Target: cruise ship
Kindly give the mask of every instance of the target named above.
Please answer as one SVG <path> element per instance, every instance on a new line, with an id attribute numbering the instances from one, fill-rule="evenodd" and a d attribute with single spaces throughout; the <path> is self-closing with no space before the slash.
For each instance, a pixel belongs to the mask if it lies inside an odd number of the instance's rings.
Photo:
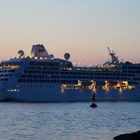
<path id="1" fill-rule="evenodd" d="M 70 53 L 64 53 L 64 59 L 56 58 L 51 53 L 50 55 L 42 44 L 37 44 L 32 46 L 32 48 L 30 56 L 25 57 L 24 51 L 20 50 L 18 52 L 18 56 L 5 61 L 0 62 L 0 101 L 6 101 L 39 102 L 84 102 L 92 100 L 92 95 L 94 92 L 97 101 L 140 101 L 140 64 L 134 64 L 130 62 L 120 62 L 114 51 L 111 51 L 108 47 L 109 54 L 111 57 L 111 62 L 106 62 L 102 65 L 97 65 L 88 67 L 84 66 L 80 66 L 74 65 L 70 60 Z"/>

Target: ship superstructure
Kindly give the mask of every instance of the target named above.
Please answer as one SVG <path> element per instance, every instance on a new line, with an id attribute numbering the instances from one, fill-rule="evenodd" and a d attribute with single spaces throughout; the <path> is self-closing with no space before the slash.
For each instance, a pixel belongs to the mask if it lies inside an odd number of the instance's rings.
<path id="1" fill-rule="evenodd" d="M 69 62 L 70 54 L 65 52 L 64 58 L 66 59 L 55 58 L 54 55 L 48 53 L 44 46 L 40 44 L 36 44 L 38 45 L 33 45 L 31 52 L 31 56 L 25 57 L 22 50 L 18 51 L 18 57 L 11 58 L 10 60 L 1 62 L 0 67 L 0 100 L 28 101 L 39 102 L 46 101 L 50 102 L 55 101 L 90 101 L 92 93 L 96 93 L 96 101 L 140 101 L 140 64 L 133 64 L 129 62 L 120 62 L 116 56 L 114 51 L 111 52 L 108 47 L 109 53 L 112 59 L 111 61 L 104 64 L 91 67 L 86 67 L 74 66 L 70 60 Z"/>

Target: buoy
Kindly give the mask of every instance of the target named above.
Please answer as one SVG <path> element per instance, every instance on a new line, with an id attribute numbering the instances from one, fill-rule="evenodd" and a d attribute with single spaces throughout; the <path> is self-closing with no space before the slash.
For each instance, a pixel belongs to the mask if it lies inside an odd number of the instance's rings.
<path id="1" fill-rule="evenodd" d="M 91 97 L 92 102 L 90 106 L 92 108 L 97 108 L 97 106 L 95 102 L 96 100 L 96 94 L 94 90 Z"/>
<path id="2" fill-rule="evenodd" d="M 89 106 L 92 108 L 97 108 L 97 106 L 94 102 Z"/>

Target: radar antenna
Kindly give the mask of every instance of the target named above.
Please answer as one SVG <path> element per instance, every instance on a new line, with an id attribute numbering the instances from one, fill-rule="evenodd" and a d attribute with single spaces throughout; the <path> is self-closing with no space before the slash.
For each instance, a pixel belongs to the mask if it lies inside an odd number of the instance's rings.
<path id="1" fill-rule="evenodd" d="M 119 61 L 117 56 L 115 56 L 115 54 L 114 49 L 112 52 L 108 46 L 107 48 L 109 52 L 109 56 L 110 54 L 112 61 L 111 59 L 111 64 L 119 64 Z"/>
<path id="2" fill-rule="evenodd" d="M 111 52 L 110 48 L 108 46 L 107 48 L 109 52 L 109 55 L 115 55 L 114 51 Z"/>

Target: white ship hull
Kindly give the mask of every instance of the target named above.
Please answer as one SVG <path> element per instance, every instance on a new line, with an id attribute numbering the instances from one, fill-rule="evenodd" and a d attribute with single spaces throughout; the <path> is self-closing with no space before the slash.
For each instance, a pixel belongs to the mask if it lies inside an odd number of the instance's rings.
<path id="1" fill-rule="evenodd" d="M 12 90 L 13 91 L 8 91 L 7 89 L 3 90 L 2 89 L 0 95 L 0 99 L 1 101 L 8 100 L 13 101 L 32 102 L 87 102 L 91 101 L 92 92 L 91 90 L 73 89 L 61 91 L 60 85 L 50 85 L 46 87 L 45 86 L 40 88 L 20 88 L 20 89 L 16 91 Z M 120 92 L 121 91 L 116 90 L 112 90 L 108 91 L 104 90 L 96 90 L 96 101 L 140 101 L 140 89 L 138 88 L 136 89 L 128 90 Z"/>
<path id="2" fill-rule="evenodd" d="M 118 58 L 116 57 L 114 52 L 111 52 L 108 47 L 112 61 L 103 65 L 99 65 L 91 67 L 85 67 L 74 66 L 72 62 L 69 60 L 70 54 L 65 52 L 65 59 L 56 58 L 48 53 L 44 46 L 40 44 L 36 44 L 38 45 L 33 45 L 30 57 L 25 57 L 23 52 L 21 49 L 18 53 L 18 57 L 11 58 L 10 60 L 1 62 L 0 65 L 0 101 L 8 100 L 12 101 L 35 102 L 77 102 L 90 101 L 94 99 L 93 93 L 96 93 L 96 101 L 140 101 L 140 64 L 134 64 L 130 62 L 119 62 Z"/>

